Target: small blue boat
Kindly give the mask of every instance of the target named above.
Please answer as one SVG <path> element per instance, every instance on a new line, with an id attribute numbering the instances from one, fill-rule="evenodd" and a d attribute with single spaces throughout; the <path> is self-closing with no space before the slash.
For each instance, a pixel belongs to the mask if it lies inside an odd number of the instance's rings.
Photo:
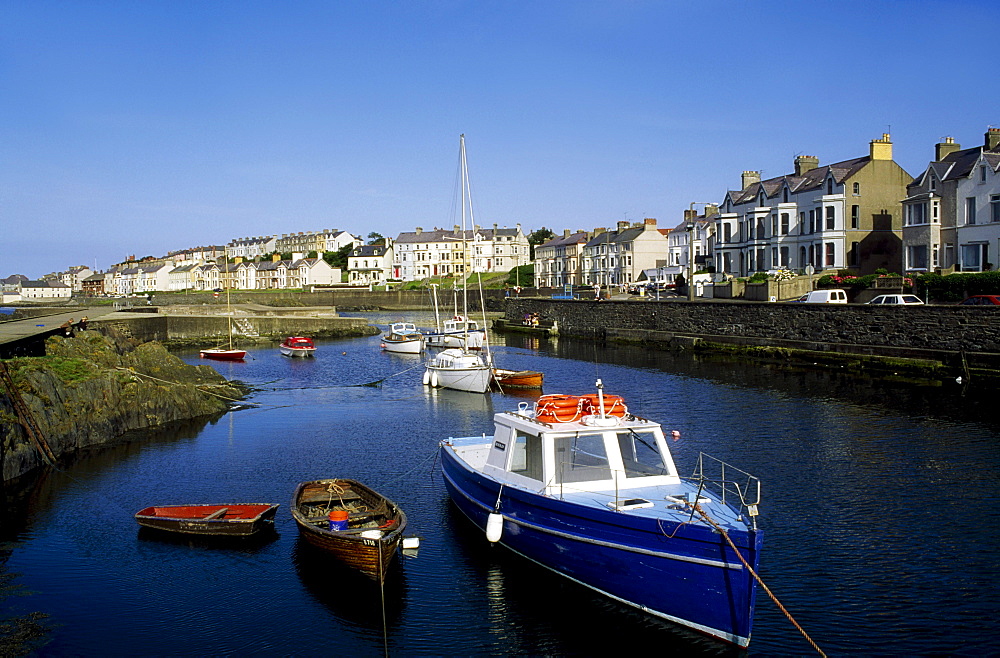
<path id="1" fill-rule="evenodd" d="M 600 379 L 596 396 L 547 395 L 540 398 L 532 410 L 523 402 L 517 411 L 494 414 L 495 435 L 448 439 L 440 443 L 443 474 L 449 494 L 459 509 L 486 533 L 488 541 L 497 542 L 539 564 L 603 594 L 649 613 L 745 648 L 750 641 L 756 590 L 756 572 L 763 534 L 756 524 L 760 492 L 759 479 L 701 453 L 692 477 L 679 476 L 660 424 L 630 414 L 621 397 L 604 394 Z"/>

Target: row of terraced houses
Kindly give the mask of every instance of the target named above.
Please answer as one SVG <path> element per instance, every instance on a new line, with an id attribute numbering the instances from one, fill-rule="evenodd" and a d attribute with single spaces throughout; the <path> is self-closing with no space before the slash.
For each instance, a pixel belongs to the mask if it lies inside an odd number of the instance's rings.
<path id="1" fill-rule="evenodd" d="M 739 189 L 726 191 L 718 203 L 691 203 L 679 225 L 659 229 L 654 218 L 633 225 L 622 223 L 612 230 L 567 231 L 535 249 L 535 284 L 543 288 L 570 285 L 625 285 L 644 280 L 669 283 L 691 271 L 709 271 L 715 279 L 785 269 L 800 271 L 848 270 L 863 275 L 879 269 L 910 273 L 990 270 L 995 266 L 1000 249 L 1000 129 L 988 128 L 981 145 L 963 149 L 950 137 L 935 146 L 934 159 L 920 175 L 913 177 L 894 161 L 889 134 L 870 142 L 868 155 L 825 165 L 815 156 L 797 156 L 789 173 L 762 180 L 759 171 L 744 170 Z"/>
<path id="2" fill-rule="evenodd" d="M 669 283 L 692 272 L 709 272 L 699 276 L 718 279 L 784 269 L 817 272 L 843 270 L 866 274 L 881 268 L 900 273 L 992 270 L 1000 253 L 1000 129 L 988 128 L 982 144 L 964 149 L 950 137 L 935 145 L 933 161 L 914 178 L 893 160 L 893 146 L 888 133 L 870 142 L 867 155 L 825 165 L 816 156 L 797 156 L 789 173 L 763 180 L 758 171 L 743 170 L 739 189 L 725 191 L 720 201 L 690 203 L 678 225 L 660 227 L 655 218 L 587 230 L 567 231 L 536 247 L 533 260 L 523 227 L 420 228 L 368 245 L 346 231 L 330 230 L 233 239 L 226 245 L 183 250 L 143 262 L 127 262 L 100 273 L 80 265 L 21 286 L 26 278 L 4 280 L 4 289 L 23 289 L 25 298 L 60 297 L 75 292 L 126 295 L 169 290 L 273 289 L 328 285 L 370 286 L 479 272 L 504 272 L 533 261 L 535 286 L 595 285 L 624 286 L 643 281 Z M 351 245 L 346 272 L 330 267 L 321 255 Z M 292 253 L 291 259 L 279 259 L 274 253 Z"/>

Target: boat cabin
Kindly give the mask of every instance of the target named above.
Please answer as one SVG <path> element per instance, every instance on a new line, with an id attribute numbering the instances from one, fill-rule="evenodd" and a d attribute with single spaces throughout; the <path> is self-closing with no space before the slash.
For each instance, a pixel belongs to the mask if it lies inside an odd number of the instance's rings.
<path id="1" fill-rule="evenodd" d="M 479 331 L 478 323 L 474 320 L 469 320 L 460 315 L 443 322 L 443 333 L 454 333 L 475 332 Z"/>
<path id="2" fill-rule="evenodd" d="M 495 432 L 483 472 L 501 481 L 551 495 L 560 495 L 565 490 L 614 491 L 618 489 L 680 484 L 680 479 L 659 424 L 644 419 L 594 415 L 584 416 L 569 422 L 545 422 L 537 420 L 525 406 L 515 412 L 502 412 L 495 415 Z"/>
<path id="3" fill-rule="evenodd" d="M 285 345 L 290 348 L 309 349 L 314 348 L 315 346 L 311 338 L 305 337 L 290 337 L 285 340 Z"/>

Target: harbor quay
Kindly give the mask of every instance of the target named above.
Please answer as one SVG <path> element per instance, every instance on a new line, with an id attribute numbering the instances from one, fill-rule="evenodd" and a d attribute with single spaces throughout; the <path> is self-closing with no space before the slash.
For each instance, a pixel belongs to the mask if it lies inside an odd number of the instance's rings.
<path id="1" fill-rule="evenodd" d="M 1000 379 L 1000 337 L 995 330 L 1000 317 L 994 308 L 925 305 L 913 306 L 887 306 L 719 301 L 564 300 L 539 298 L 507 299 L 504 324 L 517 326 L 525 316 L 537 316 L 545 326 L 558 325 L 558 335 L 591 340 L 640 344 L 655 349 L 687 349 L 733 353 L 756 358 L 913 375 L 935 379 Z"/>

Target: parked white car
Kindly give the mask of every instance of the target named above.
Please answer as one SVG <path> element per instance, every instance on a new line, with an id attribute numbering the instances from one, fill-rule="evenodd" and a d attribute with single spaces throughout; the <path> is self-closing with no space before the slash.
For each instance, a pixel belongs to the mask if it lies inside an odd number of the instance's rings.
<path id="1" fill-rule="evenodd" d="M 846 292 L 842 289 L 824 289 L 822 290 L 814 290 L 792 301 L 806 303 L 824 303 L 847 304 L 847 297 Z"/>
<path id="2" fill-rule="evenodd" d="M 887 304 L 910 305 L 921 305 L 925 303 L 917 296 L 909 294 L 886 294 L 877 296 L 866 304 Z"/>

